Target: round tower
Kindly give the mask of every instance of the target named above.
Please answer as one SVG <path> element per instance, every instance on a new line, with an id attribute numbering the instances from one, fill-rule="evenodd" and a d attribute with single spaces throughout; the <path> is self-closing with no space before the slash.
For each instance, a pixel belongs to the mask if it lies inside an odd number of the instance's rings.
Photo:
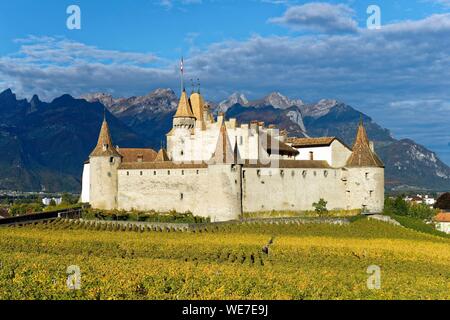
<path id="1" fill-rule="evenodd" d="M 177 111 L 173 119 L 173 127 L 176 129 L 180 129 L 182 128 L 187 129 L 191 129 L 195 127 L 195 123 L 196 119 L 193 113 L 191 105 L 185 90 L 183 90 L 179 102 Z"/>
<path id="2" fill-rule="evenodd" d="M 118 207 L 117 199 L 118 187 L 118 169 L 121 163 L 122 157 L 113 145 L 108 124 L 105 117 L 104 119 L 101 128 L 97 144 L 89 157 L 90 167 L 90 203 L 92 207 L 97 209 L 112 210 Z"/>
<path id="3" fill-rule="evenodd" d="M 346 168 L 348 169 L 347 194 L 348 207 L 352 209 L 362 209 L 364 213 L 379 213 L 383 211 L 384 203 L 384 165 L 375 152 L 373 148 L 373 144 L 369 141 L 367 134 L 362 122 L 360 121 L 355 141 L 352 149 L 352 153 L 347 161 Z"/>

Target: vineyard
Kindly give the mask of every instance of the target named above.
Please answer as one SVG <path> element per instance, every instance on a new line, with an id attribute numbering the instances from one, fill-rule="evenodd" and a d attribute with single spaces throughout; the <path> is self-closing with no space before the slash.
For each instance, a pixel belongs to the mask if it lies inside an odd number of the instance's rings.
<path id="1" fill-rule="evenodd" d="M 276 224 L 256 223 L 205 225 L 193 230 L 111 223 L 98 224 L 88 221 L 58 219 L 50 222 L 39 222 L 21 227 L 0 228 L 0 299 L 450 299 L 450 240 L 375 221 L 360 219 L 348 224 L 339 225 L 323 224 Z M 372 265 L 379 266 L 381 271 L 381 287 L 377 290 L 367 288 L 367 268 Z M 81 273 L 79 290 L 68 289 L 68 266 L 78 266 Z"/>

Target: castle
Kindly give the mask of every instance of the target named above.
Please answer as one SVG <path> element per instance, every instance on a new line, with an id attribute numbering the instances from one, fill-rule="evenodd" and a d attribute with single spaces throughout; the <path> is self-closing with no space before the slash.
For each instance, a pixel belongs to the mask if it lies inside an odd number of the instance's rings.
<path id="1" fill-rule="evenodd" d="M 113 145 L 107 121 L 103 120 L 97 144 L 84 166 L 82 185 L 82 202 L 90 203 L 93 208 L 104 209 L 143 210 L 190 212 L 197 216 L 210 217 L 212 221 L 237 220 L 243 212 L 282 211 L 300 211 L 313 210 L 313 204 L 322 198 L 326 200 L 328 209 L 361 209 L 366 212 L 381 212 L 384 204 L 384 165 L 375 153 L 361 121 L 352 149 L 336 137 L 306 138 L 288 138 L 285 131 L 279 131 L 273 126 L 266 127 L 264 123 L 254 121 L 249 124 L 240 124 L 234 119 L 226 120 L 223 113 L 214 118 L 199 91 L 188 95 L 183 88 L 176 113 L 173 118 L 173 127 L 167 135 L 167 150 L 137 149 L 124 148 Z"/>

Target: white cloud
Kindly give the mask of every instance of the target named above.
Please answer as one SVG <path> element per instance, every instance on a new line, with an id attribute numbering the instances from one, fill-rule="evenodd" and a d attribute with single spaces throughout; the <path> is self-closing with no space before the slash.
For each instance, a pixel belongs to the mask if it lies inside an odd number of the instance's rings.
<path id="1" fill-rule="evenodd" d="M 445 135 L 450 131 L 450 123 L 448 119 L 450 95 L 450 36 L 450 14 L 440 14 L 416 21 L 407 21 L 383 26 L 381 30 L 370 30 L 360 29 L 357 33 L 309 35 L 290 37 L 269 36 L 265 37 L 256 35 L 244 41 L 226 41 L 195 49 L 185 58 L 186 78 L 200 78 L 206 99 L 218 101 L 234 91 L 246 91 L 252 99 L 272 91 L 280 91 L 293 98 L 301 98 L 310 102 L 325 98 L 336 98 L 366 112 L 383 125 L 394 130 L 394 134 L 401 137 L 410 136 L 428 146 L 439 140 L 449 142 Z M 44 98 L 51 98 L 66 93 L 77 95 L 95 91 L 107 91 L 119 96 L 143 94 L 157 87 L 179 88 L 178 61 L 169 61 L 151 54 L 106 50 L 61 38 L 30 38 L 19 41 L 20 50 L 12 55 L 0 57 L 0 77 L 3 88 L 10 87 L 21 96 L 28 96 L 37 93 Z M 435 132 L 430 135 L 430 125 Z"/>
<path id="2" fill-rule="evenodd" d="M 158 0 L 158 2 L 157 2 L 160 6 L 164 7 L 169 10 L 170 9 L 171 9 L 177 4 L 185 5 L 196 4 L 201 4 L 202 2 L 202 0 Z"/>
<path id="3" fill-rule="evenodd" d="M 69 93 L 76 96 L 86 92 L 97 91 L 106 91 L 114 93 L 134 94 L 143 90 L 151 90 L 147 87 L 159 82 L 166 85 L 171 84 L 176 76 L 176 68 L 171 63 L 152 54 L 106 50 L 62 38 L 44 37 L 31 37 L 16 40 L 20 45 L 19 51 L 11 55 L 0 57 L 0 76 L 5 84 L 13 89 L 21 96 L 29 96 L 36 93 L 45 99 L 50 99 L 65 93 Z"/>
<path id="4" fill-rule="evenodd" d="M 283 15 L 284 16 L 269 19 L 269 23 L 284 25 L 294 30 L 310 30 L 328 33 L 357 32 L 358 28 L 357 22 L 353 19 L 355 12 L 351 8 L 343 4 L 336 5 L 327 3 L 317 2 L 313 2 L 302 5 L 292 6 L 287 9 Z"/>

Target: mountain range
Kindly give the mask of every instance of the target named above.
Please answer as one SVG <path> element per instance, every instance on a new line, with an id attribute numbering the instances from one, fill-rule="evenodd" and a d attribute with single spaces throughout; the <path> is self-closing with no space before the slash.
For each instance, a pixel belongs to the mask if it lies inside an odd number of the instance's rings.
<path id="1" fill-rule="evenodd" d="M 126 98 L 115 98 L 109 94 L 99 93 L 87 94 L 78 99 L 66 94 L 49 102 L 43 102 L 36 96 L 29 100 L 18 99 L 9 88 L 0 94 L 0 189 L 32 191 L 79 191 L 83 163 L 88 157 L 95 144 L 102 119 L 105 113 L 110 125 L 114 143 L 124 147 L 150 147 L 159 149 L 165 140 L 165 135 L 172 127 L 172 118 L 177 109 L 178 96 L 170 89 L 158 89 L 146 95 Z M 266 125 L 273 124 L 279 128 L 287 130 L 290 136 L 335 136 L 341 138 L 347 145 L 352 146 L 359 120 L 363 118 L 370 139 L 374 141 L 376 150 L 386 166 L 386 187 L 391 190 L 420 189 L 441 191 L 450 190 L 450 168 L 440 160 L 435 153 L 409 139 L 398 140 L 393 137 L 388 129 L 383 128 L 366 115 L 346 104 L 335 100 L 322 100 L 316 103 L 308 104 L 298 99 L 291 99 L 275 92 L 257 100 L 249 100 L 243 93 L 236 93 L 220 103 L 208 102 L 214 113 L 224 112 L 227 118 L 237 118 L 239 122 L 248 122 L 252 120 L 264 121 Z"/>

